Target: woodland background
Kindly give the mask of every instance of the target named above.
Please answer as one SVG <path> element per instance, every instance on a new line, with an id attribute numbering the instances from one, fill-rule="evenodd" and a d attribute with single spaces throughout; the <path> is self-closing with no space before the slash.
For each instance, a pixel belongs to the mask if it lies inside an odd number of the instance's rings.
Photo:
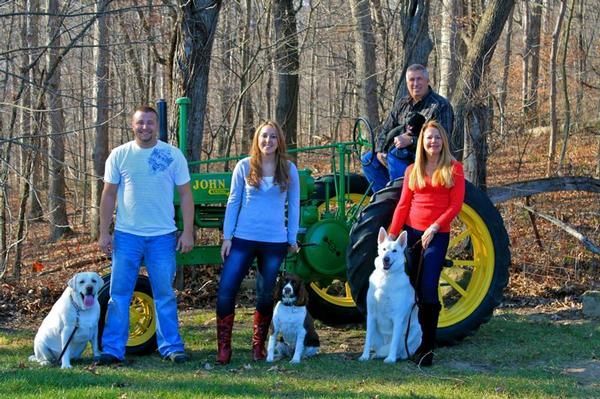
<path id="1" fill-rule="evenodd" d="M 416 62 L 429 66 L 432 86 L 451 101 L 457 114 L 451 147 L 465 164 L 470 180 L 483 188 L 546 176 L 578 175 L 598 178 L 600 174 L 600 60 L 599 35 L 600 2 L 596 0 L 445 0 L 441 1 L 343 0 L 102 0 L 98 1 L 54 0 L 0 0 L 0 233 L 0 279 L 3 296 L 15 302 L 21 287 L 35 286 L 53 275 L 71 274 L 76 268 L 103 269 L 110 263 L 95 247 L 99 196 L 105 161 L 110 149 L 132 138 L 128 122 L 133 108 L 164 97 L 169 105 L 170 140 L 176 142 L 176 98 L 186 96 L 192 99 L 187 155 L 191 161 L 245 153 L 255 125 L 262 119 L 273 118 L 282 123 L 291 147 L 350 140 L 355 117 L 366 116 L 375 128 L 383 121 L 395 99 L 407 92 L 403 78 L 406 67 Z M 597 287 L 599 258 L 554 226 L 538 222 L 534 226 L 518 200 L 500 206 L 512 243 L 511 289 L 542 298 L 561 291 L 564 303 L 576 298 L 583 289 Z M 598 194 L 562 192 L 536 196 L 531 205 L 567 223 L 597 244 L 600 239 L 600 203 Z M 326 172 L 328 154 L 298 160 L 300 167 L 311 167 L 317 174 Z M 197 302 L 210 283 L 188 287 L 188 296 Z M 215 272 L 205 270 L 204 279 Z"/>

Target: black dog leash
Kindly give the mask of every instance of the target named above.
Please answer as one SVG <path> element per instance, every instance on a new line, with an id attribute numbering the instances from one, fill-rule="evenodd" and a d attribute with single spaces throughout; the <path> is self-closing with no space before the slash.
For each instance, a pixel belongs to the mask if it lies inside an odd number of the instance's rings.
<path id="1" fill-rule="evenodd" d="M 60 355 L 56 361 L 57 364 L 60 364 L 61 360 L 73 337 L 79 326 L 80 310 L 80 309 L 73 300 L 71 295 L 70 298 L 71 302 L 76 310 L 76 316 L 77 314 L 76 322 L 75 326 L 64 347 Z"/>
<path id="2" fill-rule="evenodd" d="M 405 334 L 405 348 L 408 358 L 409 358 L 415 354 L 410 353 L 408 346 L 408 337 L 410 329 L 411 322 L 412 316 L 412 312 L 418 303 L 418 297 L 416 293 L 416 287 L 414 290 L 414 303 L 410 311 L 409 317 Z M 417 272 L 415 281 L 415 285 L 418 286 L 420 279 L 421 270 L 423 261 L 423 256 L 424 250 L 421 246 L 421 253 L 417 267 Z M 412 251 L 415 246 L 421 242 L 420 238 L 411 248 Z"/>

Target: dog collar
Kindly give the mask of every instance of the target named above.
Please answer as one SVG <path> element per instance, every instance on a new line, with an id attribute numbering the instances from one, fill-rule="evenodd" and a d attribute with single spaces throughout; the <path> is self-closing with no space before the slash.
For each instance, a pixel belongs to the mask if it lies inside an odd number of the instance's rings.
<path id="1" fill-rule="evenodd" d="M 82 311 L 83 309 L 79 307 L 75 301 L 73 299 L 72 295 L 69 295 L 70 300 L 76 311 L 76 322 L 75 326 L 78 327 L 79 327 L 80 314 L 81 309 Z"/>
<path id="2" fill-rule="evenodd" d="M 292 307 L 295 306 L 295 305 L 297 298 L 296 296 L 292 296 L 294 297 L 289 297 L 289 301 L 286 301 L 282 300 L 281 302 L 284 306 L 288 306 Z"/>

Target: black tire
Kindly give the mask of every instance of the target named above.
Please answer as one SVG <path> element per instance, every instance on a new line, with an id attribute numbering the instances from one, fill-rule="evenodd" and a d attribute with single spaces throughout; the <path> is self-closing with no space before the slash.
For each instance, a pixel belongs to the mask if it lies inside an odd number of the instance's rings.
<path id="1" fill-rule="evenodd" d="M 322 287 L 316 282 L 307 283 L 306 287 L 309 297 L 308 306 L 308 310 L 312 317 L 322 322 L 327 325 L 336 326 L 362 322 L 364 319 L 363 313 L 359 312 L 349 292 L 347 284 L 336 280 L 330 286 Z"/>
<path id="2" fill-rule="evenodd" d="M 130 308 L 130 319 L 129 338 L 126 347 L 126 353 L 130 355 L 143 355 L 155 352 L 157 348 L 155 310 L 151 286 L 148 277 L 144 275 L 139 275 L 136 284 Z M 108 303 L 110 296 L 110 274 L 103 276 L 105 283 L 99 292 L 98 299 L 101 308 L 98 332 L 98 337 L 100 348 L 102 348 L 102 333 L 104 328 Z"/>
<path id="3" fill-rule="evenodd" d="M 325 201 L 326 195 L 326 187 L 329 186 L 329 194 L 332 199 L 336 194 L 335 189 L 335 185 L 333 182 L 334 175 L 325 175 L 315 179 L 315 192 L 311 198 L 320 202 Z M 346 192 L 361 195 L 368 191 L 369 183 L 363 175 L 351 173 L 347 175 L 346 182 Z"/>
<path id="4" fill-rule="evenodd" d="M 443 307 L 438 325 L 437 339 L 438 343 L 448 345 L 453 344 L 472 334 L 483 324 L 491 318 L 494 308 L 499 305 L 503 297 L 503 292 L 508 283 L 508 277 L 510 261 L 509 240 L 500 214 L 483 192 L 467 181 L 466 186 L 465 202 L 457 220 L 453 223 L 450 248 L 447 255 L 452 266 L 444 269 L 440 281 L 440 297 Z M 364 313 L 368 286 L 368 279 L 374 267 L 373 262 L 377 255 L 376 240 L 380 226 L 388 227 L 401 192 L 402 179 L 398 179 L 391 185 L 381 190 L 374 195 L 371 202 L 362 212 L 350 233 L 350 242 L 347 254 L 348 280 L 354 300 L 359 310 Z M 457 229 L 462 229 L 463 233 L 458 241 Z M 468 293 L 469 295 L 462 294 L 456 288 Z"/>

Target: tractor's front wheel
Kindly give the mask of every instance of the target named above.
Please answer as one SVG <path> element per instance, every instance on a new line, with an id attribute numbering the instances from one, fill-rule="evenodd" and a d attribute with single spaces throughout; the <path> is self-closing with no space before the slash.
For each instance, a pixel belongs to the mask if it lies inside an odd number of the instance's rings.
<path id="1" fill-rule="evenodd" d="M 317 246 L 304 248 L 305 255 L 313 262 L 312 267 L 322 273 L 329 276 L 338 274 L 338 268 L 342 275 L 345 271 L 345 251 L 347 246 L 348 228 L 342 223 L 334 223 L 334 219 L 326 219 L 326 210 L 334 214 L 338 213 L 338 199 L 336 195 L 334 180 L 339 182 L 339 176 L 328 175 L 315 180 L 315 192 L 312 199 L 318 201 L 318 213 L 321 220 L 318 228 L 313 235 L 317 236 L 329 243 L 330 249 L 337 248 L 340 256 L 333 256 L 329 251 Z M 314 281 L 306 284 L 309 297 L 308 308 L 310 313 L 315 319 L 332 326 L 360 322 L 365 318 L 357 309 L 351 294 L 349 285 L 344 281 L 334 279 L 328 286 Z M 363 175 L 349 174 L 346 178 L 346 217 L 350 218 L 369 202 L 369 197 L 365 195 L 370 185 Z M 325 201 L 328 193 L 330 201 Z"/>
<path id="2" fill-rule="evenodd" d="M 483 192 L 467 181 L 465 199 L 461 212 L 452 225 L 450 245 L 447 254 L 447 264 L 442 271 L 438 288 L 438 293 L 442 308 L 438 325 L 437 341 L 443 344 L 452 344 L 472 334 L 491 317 L 494 309 L 502 301 L 503 291 L 507 284 L 510 256 L 508 236 L 499 213 Z M 395 207 L 400 198 L 402 179 L 374 194 L 371 202 L 362 212 L 350 233 L 350 242 L 347 254 L 348 279 L 355 302 L 360 311 L 365 312 L 366 296 L 369 284 L 368 279 L 374 268 L 374 260 L 377 255 L 377 234 L 381 226 L 387 228 L 391 221 Z"/>
<path id="3" fill-rule="evenodd" d="M 150 282 L 147 276 L 143 275 L 139 275 L 135 286 L 133 295 L 129 310 L 129 335 L 126 347 L 126 354 L 141 355 L 153 353 L 157 348 L 156 337 L 156 326 L 155 309 Z M 99 292 L 98 299 L 101 309 L 100 315 L 98 336 L 100 347 L 102 347 L 102 335 L 106 320 L 106 316 L 110 294 L 110 274 L 103 277 L 105 283 Z"/>

